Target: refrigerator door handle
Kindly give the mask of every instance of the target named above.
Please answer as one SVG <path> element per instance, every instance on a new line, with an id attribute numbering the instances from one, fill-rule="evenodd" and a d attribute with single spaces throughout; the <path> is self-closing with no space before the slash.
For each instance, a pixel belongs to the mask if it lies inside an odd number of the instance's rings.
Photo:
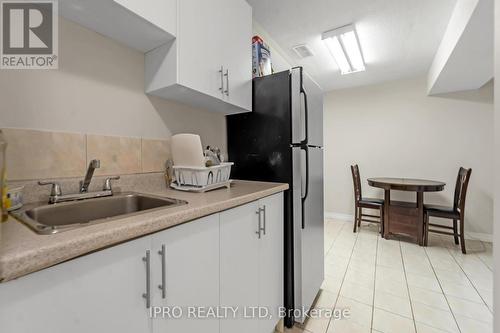
<path id="1" fill-rule="evenodd" d="M 302 84 L 301 83 L 300 93 L 303 95 L 304 99 L 304 117 L 305 133 L 305 137 L 303 141 L 301 141 L 301 145 L 307 145 L 309 136 L 308 133 L 308 105 L 307 94 Z"/>
<path id="2" fill-rule="evenodd" d="M 301 198 L 301 202 L 302 210 L 301 208 L 302 213 L 302 217 L 301 221 L 302 225 L 302 229 L 305 229 L 305 202 L 307 198 L 309 190 L 309 147 L 306 145 L 304 145 L 299 148 L 303 150 L 304 150 L 306 155 L 306 166 L 305 170 L 306 176 L 305 188 L 303 197 Z"/>

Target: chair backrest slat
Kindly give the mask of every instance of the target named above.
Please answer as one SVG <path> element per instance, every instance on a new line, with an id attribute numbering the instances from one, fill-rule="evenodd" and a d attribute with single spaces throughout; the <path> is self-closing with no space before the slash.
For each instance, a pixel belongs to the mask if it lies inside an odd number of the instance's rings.
<path id="1" fill-rule="evenodd" d="M 460 167 L 457 177 L 454 196 L 454 210 L 460 211 L 463 215 L 465 208 L 465 202 L 468 185 L 470 178 L 472 170 L 471 169 L 467 169 Z"/>
<path id="2" fill-rule="evenodd" d="M 362 196 L 361 185 L 361 181 L 360 177 L 359 168 L 357 164 L 351 166 L 351 170 L 353 179 L 355 202 L 358 203 L 360 199 L 361 201 Z"/>

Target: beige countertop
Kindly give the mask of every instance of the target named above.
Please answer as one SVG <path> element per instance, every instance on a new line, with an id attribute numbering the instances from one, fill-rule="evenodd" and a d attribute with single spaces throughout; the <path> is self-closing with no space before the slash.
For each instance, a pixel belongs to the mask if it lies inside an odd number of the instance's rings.
<path id="1" fill-rule="evenodd" d="M 220 189 L 201 194 L 176 191 L 168 188 L 158 191 L 140 192 L 185 200 L 189 203 L 181 206 L 162 209 L 92 225 L 52 235 L 39 235 L 10 216 L 8 221 L 2 224 L 0 248 L 0 281 L 5 282 L 91 252 L 164 229 L 256 200 L 288 189 L 288 184 L 243 181 L 235 180 L 230 189 Z"/>

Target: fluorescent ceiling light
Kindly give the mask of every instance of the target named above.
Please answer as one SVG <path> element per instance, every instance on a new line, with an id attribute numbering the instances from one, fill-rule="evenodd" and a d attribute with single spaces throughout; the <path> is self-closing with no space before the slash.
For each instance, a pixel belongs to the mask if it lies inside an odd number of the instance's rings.
<path id="1" fill-rule="evenodd" d="M 342 75 L 363 71 L 367 70 L 366 69 L 359 42 L 356 32 L 353 25 L 349 25 L 340 28 L 328 31 L 322 34 L 322 38 L 341 71 Z"/>

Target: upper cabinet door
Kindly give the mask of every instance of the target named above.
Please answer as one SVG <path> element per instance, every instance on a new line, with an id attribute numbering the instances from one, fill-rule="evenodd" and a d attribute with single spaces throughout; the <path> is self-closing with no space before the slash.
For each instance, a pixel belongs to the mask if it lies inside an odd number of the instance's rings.
<path id="1" fill-rule="evenodd" d="M 220 287 L 220 306 L 238 307 L 241 312 L 246 307 L 258 307 L 259 289 L 258 283 L 259 275 L 259 246 L 260 240 L 258 235 L 259 221 L 257 213 L 258 209 L 257 201 L 235 208 L 220 213 Z M 227 318 L 220 321 L 221 333 L 253 333 L 258 332 L 259 324 L 258 318 L 243 318 L 240 311 L 238 318 Z"/>
<path id="2" fill-rule="evenodd" d="M 223 22 L 225 26 L 223 34 L 225 39 L 223 51 L 224 51 L 225 66 L 224 71 L 228 75 L 224 77 L 225 90 L 226 92 L 224 98 L 230 103 L 247 110 L 252 110 L 252 9 L 246 1 L 224 0 L 225 13 Z"/>
<path id="3" fill-rule="evenodd" d="M 143 259 L 151 244 L 151 237 L 147 236 L 66 262 L 0 285 L 0 332 L 19 333 L 37 332 L 42 333 L 67 332 L 75 333 L 106 332 L 134 333 L 141 332 L 152 332 L 152 324 L 143 294 L 146 292 L 147 267 Z"/>
<path id="4" fill-rule="evenodd" d="M 178 3 L 178 36 L 177 40 L 178 54 L 178 64 L 179 82 L 181 85 L 218 99 L 222 99 L 222 90 L 223 78 L 221 73 L 219 72 L 224 64 L 223 50 L 226 46 L 224 35 L 224 13 L 223 0 L 200 1 L 198 0 L 180 0 Z"/>
<path id="5" fill-rule="evenodd" d="M 219 303 L 219 213 L 171 228 L 153 235 L 152 256 L 153 306 L 168 307 L 181 307 L 184 315 L 180 318 L 157 317 L 153 319 L 153 332 L 157 333 L 164 332 L 196 332 L 219 333 L 219 319 L 204 319 L 188 318 L 187 313 L 187 307 L 217 307 Z M 165 293 L 159 288 L 165 283 Z"/>
<path id="6" fill-rule="evenodd" d="M 261 214 L 262 223 L 265 230 L 260 243 L 259 260 L 260 264 L 259 279 L 259 306 L 269 309 L 271 317 L 265 318 L 261 318 L 259 332 L 264 333 L 273 332 L 275 326 L 279 319 L 279 308 L 283 307 L 284 301 L 284 226 L 283 193 L 279 193 L 259 200 L 259 207 L 263 210 Z"/>

